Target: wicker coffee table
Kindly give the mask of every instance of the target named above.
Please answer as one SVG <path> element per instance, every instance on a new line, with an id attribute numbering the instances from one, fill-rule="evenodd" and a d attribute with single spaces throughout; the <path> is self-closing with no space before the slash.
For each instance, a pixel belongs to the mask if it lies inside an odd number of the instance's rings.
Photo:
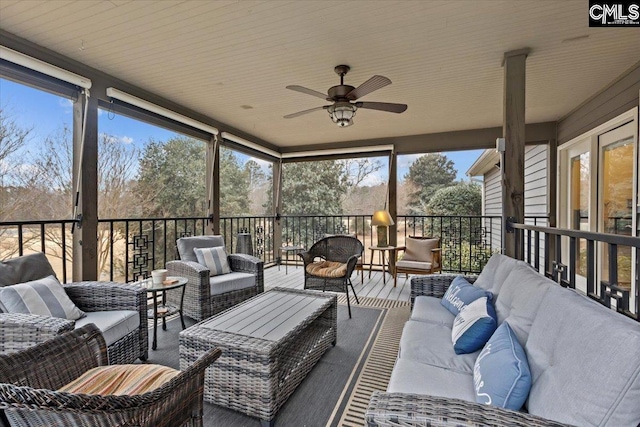
<path id="1" fill-rule="evenodd" d="M 310 291 L 275 288 L 250 299 L 200 323 L 180 332 L 180 370 L 186 369 L 202 354 L 213 347 L 219 347 L 224 351 L 219 359 L 205 371 L 204 400 L 259 418 L 263 426 L 272 426 L 276 413 L 321 357 L 337 340 L 337 300 L 335 294 Z"/>

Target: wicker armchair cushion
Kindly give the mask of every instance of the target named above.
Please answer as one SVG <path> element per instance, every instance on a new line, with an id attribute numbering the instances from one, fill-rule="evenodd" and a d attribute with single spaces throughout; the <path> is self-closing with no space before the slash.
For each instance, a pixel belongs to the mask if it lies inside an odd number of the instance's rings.
<path id="1" fill-rule="evenodd" d="M 401 268 L 415 270 L 425 270 L 426 272 L 430 272 L 433 266 L 439 265 L 436 263 L 416 261 L 411 261 L 403 259 L 396 262 L 396 267 Z"/>
<path id="2" fill-rule="evenodd" d="M 334 278 L 345 277 L 347 272 L 347 264 L 338 262 L 328 261 L 319 261 L 307 265 L 306 270 L 308 274 L 315 276 L 329 278 Z"/>
<path id="3" fill-rule="evenodd" d="M 55 274 L 51 266 L 44 253 L 39 252 L 33 254 L 17 257 L 0 262 L 0 286 L 7 286 L 39 279 Z"/>
<path id="4" fill-rule="evenodd" d="M 78 319 L 86 315 L 79 309 L 67 295 L 63 287 L 53 275 L 43 278 L 10 286 L 6 286 L 0 290 L 0 302 L 6 312 L 11 313 L 36 314 L 46 316 L 74 320 Z"/>
<path id="5" fill-rule="evenodd" d="M 224 239 L 221 235 L 216 235 L 214 236 L 201 236 L 185 237 L 178 239 L 176 243 L 179 255 L 181 260 L 188 261 L 198 262 L 193 248 L 201 248 L 225 246 Z"/>
<path id="6" fill-rule="evenodd" d="M 229 265 L 228 258 L 225 247 L 223 246 L 217 246 L 219 247 L 198 248 L 194 248 L 194 252 L 196 256 L 198 263 L 205 266 L 209 269 L 210 276 L 214 276 L 231 273 L 231 269 Z"/>
<path id="7" fill-rule="evenodd" d="M 87 312 L 85 317 L 77 320 L 75 324 L 75 328 L 79 328 L 87 324 L 92 323 L 96 325 L 101 331 L 108 347 L 109 346 L 140 327 L 140 316 L 139 312 L 132 310 L 114 310 L 108 311 Z"/>
<path id="8" fill-rule="evenodd" d="M 155 390 L 179 374 L 179 371 L 169 367 L 158 365 L 145 365 L 141 364 L 135 365 L 128 364 L 124 365 L 101 366 L 90 369 L 75 380 L 60 388 L 59 391 L 78 394 L 101 395 L 138 395 Z"/>
<path id="9" fill-rule="evenodd" d="M 432 239 L 418 239 L 407 236 L 405 245 L 406 249 L 405 253 L 402 259 L 406 261 L 418 261 L 431 263 L 433 260 L 432 250 L 438 248 L 440 239 L 436 238 Z"/>
<path id="10" fill-rule="evenodd" d="M 256 285 L 256 277 L 254 274 L 241 272 L 232 272 L 228 274 L 213 276 L 209 279 L 211 295 L 218 295 L 234 291 L 255 287 Z"/>

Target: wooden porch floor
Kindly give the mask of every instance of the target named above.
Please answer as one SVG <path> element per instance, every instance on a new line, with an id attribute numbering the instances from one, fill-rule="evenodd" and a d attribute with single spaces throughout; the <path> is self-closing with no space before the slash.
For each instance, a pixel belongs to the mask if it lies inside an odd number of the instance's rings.
<path id="1" fill-rule="evenodd" d="M 381 271 L 372 270 L 370 280 L 368 268 L 364 270 L 364 283 L 361 279 L 361 271 L 355 271 L 352 276 L 352 282 L 358 297 L 363 297 L 376 298 L 400 301 L 409 301 L 410 295 L 410 282 L 411 276 L 407 279 L 403 273 L 398 278 L 397 287 L 393 287 L 393 277 L 388 273 L 386 273 L 386 283 L 383 282 L 383 276 Z M 301 265 L 296 266 L 289 265 L 286 273 L 284 264 L 279 268 L 275 266 L 265 269 L 264 276 L 265 290 L 277 287 L 282 287 L 299 289 L 303 289 L 304 281 L 303 269 Z"/>

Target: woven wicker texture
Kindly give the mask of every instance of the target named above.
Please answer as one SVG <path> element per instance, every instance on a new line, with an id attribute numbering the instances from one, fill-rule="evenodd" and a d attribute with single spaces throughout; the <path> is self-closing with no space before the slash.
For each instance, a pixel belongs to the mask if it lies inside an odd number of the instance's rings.
<path id="1" fill-rule="evenodd" d="M 356 238 L 348 236 L 337 235 L 323 238 L 314 243 L 309 250 L 298 254 L 304 262 L 305 277 L 304 289 L 338 292 L 346 292 L 349 317 L 351 317 L 351 312 L 348 286 L 350 286 L 357 303 L 358 299 L 350 278 L 358 261 L 364 250 L 362 243 Z M 308 272 L 308 266 L 315 262 L 318 258 L 327 261 L 343 263 L 347 266 L 345 274 L 339 277 L 333 277 L 317 276 Z"/>
<path id="2" fill-rule="evenodd" d="M 206 319 L 252 297 L 264 292 L 263 262 L 257 258 L 246 254 L 232 254 L 227 257 L 232 271 L 249 273 L 255 276 L 255 287 L 237 290 L 211 296 L 209 281 L 210 276 L 209 271 L 205 266 L 192 261 L 184 261 L 180 260 L 167 262 L 166 266 L 171 276 L 182 276 L 188 279 L 185 290 L 183 310 L 184 314 L 198 321 Z M 166 293 L 168 303 L 179 306 L 180 302 L 181 291 L 171 290 Z"/>
<path id="3" fill-rule="evenodd" d="M 370 401 L 369 407 L 366 413 L 366 422 L 369 427 L 445 427 L 472 426 L 513 426 L 532 427 L 539 426 L 558 427 L 567 425 L 523 413 L 456 399 L 412 394 L 374 392 Z"/>
<path id="4" fill-rule="evenodd" d="M 59 335 L 52 339 L 19 352 L 0 356 L 0 409 L 4 409 L 11 426 L 25 427 L 54 426 L 76 427 L 141 426 L 155 427 L 202 426 L 202 388 L 204 369 L 220 356 L 220 349 L 210 349 L 187 369 L 154 391 L 134 396 L 105 396 L 64 393 L 56 390 L 95 366 L 104 366 L 107 362 L 106 347 L 103 337 L 93 323 L 76 330 Z"/>
<path id="5" fill-rule="evenodd" d="M 148 353 L 147 303 L 146 293 L 145 289 L 139 286 L 110 282 L 85 281 L 65 284 L 64 288 L 71 300 L 83 311 L 87 312 L 121 310 L 129 310 L 138 311 L 140 318 L 140 324 L 139 328 L 131 332 L 108 347 L 109 364 L 116 364 L 132 363 L 139 358 L 146 360 Z M 0 313 L 0 353 L 5 354 L 35 345 L 66 331 L 72 330 L 75 326 L 73 321 L 33 315 L 25 315 Z"/>
<path id="6" fill-rule="evenodd" d="M 180 333 L 180 369 L 189 366 L 205 352 L 213 346 L 223 349 L 221 360 L 206 371 L 204 397 L 206 401 L 221 405 L 267 421 L 273 419 L 280 408 L 325 352 L 337 339 L 337 303 L 335 295 L 309 291 L 275 288 L 231 310 L 242 310 L 249 318 L 252 305 L 260 298 L 276 297 L 286 299 L 288 295 L 299 295 L 321 299 L 319 307 L 288 324 L 286 334 L 276 341 L 228 332 L 225 328 L 213 329 L 209 325 L 217 320 L 217 316 L 195 325 Z M 293 315 L 304 306 L 289 310 Z M 259 319 L 251 327 L 260 328 Z"/>

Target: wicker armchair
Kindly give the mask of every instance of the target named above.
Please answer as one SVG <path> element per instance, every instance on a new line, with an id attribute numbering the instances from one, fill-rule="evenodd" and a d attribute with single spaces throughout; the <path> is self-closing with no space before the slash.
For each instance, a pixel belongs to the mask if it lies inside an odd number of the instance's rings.
<path id="1" fill-rule="evenodd" d="M 108 350 L 109 364 L 121 364 L 132 363 L 137 359 L 146 360 L 148 356 L 147 294 L 145 289 L 139 286 L 112 282 L 83 281 L 63 284 L 66 293 L 76 306 L 84 312 L 135 311 L 139 317 L 139 326 L 109 345 Z M 6 354 L 27 348 L 74 329 L 77 321 L 38 315 L 0 312 L 0 354 Z M 26 277 L 16 276 L 4 281 L 1 285 L 10 286 L 10 281 L 26 281 L 46 276 L 51 267 L 43 254 L 38 253 L 6 261 L 5 265 L 22 261 L 27 263 Z M 40 268 L 44 269 L 45 273 L 35 271 Z"/>
<path id="2" fill-rule="evenodd" d="M 107 363 L 105 340 L 93 323 L 71 332 L 65 333 L 38 345 L 16 353 L 0 356 L 0 407 L 12 427 L 45 426 L 146 426 L 151 427 L 202 426 L 204 370 L 222 353 L 220 349 L 212 348 L 187 369 L 152 391 L 136 395 L 94 395 L 59 392 L 58 389 L 74 380 L 90 369 Z"/>
<path id="3" fill-rule="evenodd" d="M 351 319 L 350 301 L 348 288 L 350 285 L 357 304 L 359 301 L 350 279 L 358 260 L 362 255 L 364 248 L 361 242 L 356 238 L 348 236 L 337 235 L 323 238 L 314 243 L 309 250 L 298 254 L 304 262 L 305 278 L 304 289 L 340 292 L 346 292 L 349 315 Z M 320 257 L 320 261 L 315 260 Z"/>
<path id="4" fill-rule="evenodd" d="M 565 426 L 563 424 L 521 412 L 504 409 L 468 401 L 457 399 L 418 394 L 392 393 L 375 391 L 371 397 L 365 417 L 368 427 L 387 427 L 470 426 L 515 426 L 530 427 L 543 426 L 554 427 Z M 411 302 L 412 308 L 416 297 L 423 295 L 441 298 L 457 275 L 440 274 L 411 277 Z M 476 276 L 464 276 L 471 283 L 475 282 Z"/>
<path id="5" fill-rule="evenodd" d="M 186 277 L 188 281 L 185 290 L 183 310 L 184 314 L 198 321 L 206 319 L 264 291 L 263 262 L 259 259 L 250 255 L 242 254 L 228 254 L 228 260 L 232 273 L 216 277 L 228 277 L 229 281 L 233 281 L 238 275 L 233 273 L 246 273 L 254 276 L 252 286 L 232 290 L 212 295 L 210 272 L 208 268 L 198 263 L 193 251 L 193 247 L 204 248 L 208 247 L 225 246 L 222 236 L 207 236 L 187 237 L 179 239 L 177 243 L 177 252 L 179 260 L 166 262 L 166 267 L 169 275 Z M 167 301 L 178 306 L 180 303 L 180 293 L 167 291 Z"/>

